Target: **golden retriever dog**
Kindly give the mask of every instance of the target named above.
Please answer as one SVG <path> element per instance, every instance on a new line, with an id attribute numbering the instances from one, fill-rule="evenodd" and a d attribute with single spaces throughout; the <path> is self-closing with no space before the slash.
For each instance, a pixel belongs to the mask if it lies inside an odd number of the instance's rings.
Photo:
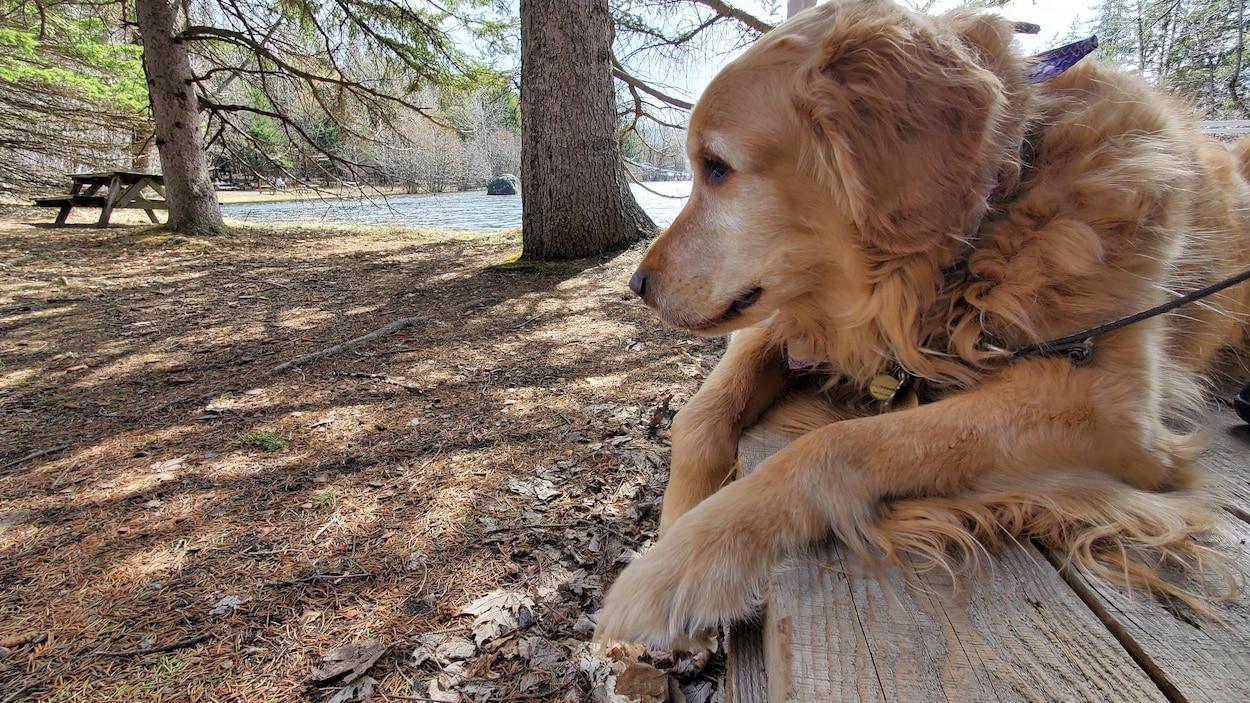
<path id="1" fill-rule="evenodd" d="M 1228 147 L 1200 135 L 1189 110 L 1138 79 L 1084 59 L 1059 76 L 1033 83 L 1028 60 L 1012 47 L 1013 23 L 967 9 L 929 18 L 882 0 L 834 0 L 802 13 L 763 37 L 713 79 L 691 115 L 687 149 L 696 177 L 688 204 L 647 252 L 629 285 L 667 324 L 711 337 L 733 333 L 722 361 L 673 423 L 671 471 L 657 544 L 618 576 L 599 615 L 597 638 L 688 647 L 715 626 L 752 614 L 773 567 L 830 533 L 873 564 L 892 559 L 956 572 L 997 541 L 1028 536 L 1069 555 L 1079 565 L 1177 596 L 1189 593 L 1160 576 L 1165 566 L 1194 564 L 1212 551 L 1196 538 L 1215 523 L 1193 468 L 1201 443 L 1176 414 L 1200 408 L 1202 375 L 1246 340 L 1250 285 L 1239 285 L 1175 311 L 1095 336 L 1072 357 L 1027 348 L 1132 315 L 1250 268 L 1250 145 Z M 733 480 L 737 440 L 757 420 L 793 435 L 793 441 L 744 478 Z M 873 395 L 889 396 L 899 382 L 889 413 Z"/>

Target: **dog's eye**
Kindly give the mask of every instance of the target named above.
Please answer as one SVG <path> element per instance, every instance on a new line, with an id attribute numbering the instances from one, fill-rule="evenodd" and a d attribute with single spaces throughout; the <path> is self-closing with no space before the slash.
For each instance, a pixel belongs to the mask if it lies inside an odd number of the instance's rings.
<path id="1" fill-rule="evenodd" d="M 723 181 L 729 176 L 732 171 L 729 165 L 720 159 L 712 158 L 704 158 L 704 168 L 705 176 L 709 183 L 719 183 Z"/>

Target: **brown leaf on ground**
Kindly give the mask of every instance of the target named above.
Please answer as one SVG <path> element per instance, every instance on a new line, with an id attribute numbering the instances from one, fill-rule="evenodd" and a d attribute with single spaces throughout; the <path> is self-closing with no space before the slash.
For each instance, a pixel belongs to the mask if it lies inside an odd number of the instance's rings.
<path id="1" fill-rule="evenodd" d="M 365 676 L 348 684 L 325 702 L 328 703 L 370 703 L 374 689 L 379 682 L 370 676 Z"/>
<path id="2" fill-rule="evenodd" d="M 308 683 L 319 684 L 342 677 L 345 683 L 349 683 L 359 678 L 386 652 L 388 646 L 375 639 L 349 644 L 327 652 L 322 658 L 323 666 L 312 671 L 306 679 Z"/>
<path id="3" fill-rule="evenodd" d="M 667 702 L 669 690 L 668 675 L 664 672 L 647 663 L 634 661 L 629 663 L 624 671 L 617 675 L 615 691 L 619 694 L 629 696 L 636 696 L 642 699 L 643 703 L 660 703 Z"/>

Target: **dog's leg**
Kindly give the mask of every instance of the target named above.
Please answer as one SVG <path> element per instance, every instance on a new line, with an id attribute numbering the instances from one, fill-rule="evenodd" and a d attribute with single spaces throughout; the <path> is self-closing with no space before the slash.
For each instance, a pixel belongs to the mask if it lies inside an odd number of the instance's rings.
<path id="1" fill-rule="evenodd" d="M 832 531 L 859 552 L 872 551 L 875 507 L 883 498 L 968 495 L 986 481 L 1025 481 L 1057 471 L 1086 470 L 1113 476 L 1126 461 L 1168 464 L 1174 457 L 1152 456 L 1153 450 L 1140 444 L 1141 429 L 1118 403 L 1102 403 L 1124 381 L 1096 371 L 1074 369 L 1064 361 L 1045 361 L 1024 363 L 970 391 L 915 409 L 834 423 L 804 435 L 761 464 L 754 473 L 723 488 L 676 521 L 657 545 L 623 572 L 607 596 L 598 621 L 598 638 L 685 645 L 717 624 L 749 615 L 772 568 L 782 559 Z"/>
<path id="2" fill-rule="evenodd" d="M 757 327 L 744 330 L 732 336 L 725 355 L 693 398 L 675 417 L 672 426 L 672 456 L 669 482 L 665 492 L 660 525 L 661 535 L 665 534 L 672 523 L 715 492 L 728 481 L 735 463 L 737 443 L 743 429 L 756 421 L 762 413 L 780 397 L 785 389 L 786 378 L 782 351 L 771 345 L 767 328 Z"/>

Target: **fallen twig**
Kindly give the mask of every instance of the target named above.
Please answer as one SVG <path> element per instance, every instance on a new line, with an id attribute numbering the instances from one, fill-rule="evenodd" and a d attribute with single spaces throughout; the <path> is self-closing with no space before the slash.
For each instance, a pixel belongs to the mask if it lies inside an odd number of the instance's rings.
<path id="1" fill-rule="evenodd" d="M 414 392 L 424 393 L 425 389 L 420 386 L 400 377 L 393 376 L 382 374 L 378 374 L 359 372 L 340 372 L 335 375 L 367 378 L 379 380 L 385 383 L 398 386 Z"/>
<path id="2" fill-rule="evenodd" d="M 0 262 L 0 268 L 10 268 L 38 258 L 36 254 L 27 254 L 22 256 L 2 262 Z"/>
<path id="3" fill-rule="evenodd" d="M 601 529 L 608 533 L 617 537 L 628 543 L 641 544 L 644 540 L 639 537 L 631 536 L 603 523 L 583 518 L 564 523 L 537 523 L 494 527 L 486 531 L 486 535 L 493 535 L 498 533 L 522 531 L 529 529 L 569 529 L 578 526 L 594 529 Z"/>
<path id="4" fill-rule="evenodd" d="M 459 313 L 494 299 L 490 298 L 479 298 L 446 309 L 436 314 L 403 318 L 394 321 L 369 333 L 325 349 L 303 355 L 274 367 L 263 375 L 269 376 L 312 361 L 328 357 L 359 345 L 393 333 L 418 323 L 430 320 L 442 315 Z"/>
<path id="5" fill-rule="evenodd" d="M 198 394 L 180 397 L 160 403 L 149 408 L 144 412 L 149 414 L 171 406 L 214 396 L 216 392 L 207 392 Z"/>
<path id="6" fill-rule="evenodd" d="M 300 578 L 271 581 L 267 581 L 262 584 L 264 586 L 285 586 L 321 580 L 337 580 L 357 578 L 366 578 L 374 575 L 370 573 L 356 573 L 352 574 L 317 574 Z"/>
<path id="7" fill-rule="evenodd" d="M 0 471 L 3 471 L 30 460 L 61 451 L 69 447 L 71 443 L 64 443 L 53 447 L 35 451 L 17 459 L 9 462 L 0 467 Z"/>
<path id="8" fill-rule="evenodd" d="M 15 648 L 27 644 L 39 644 L 47 640 L 47 633 L 37 632 L 30 632 L 19 635 L 0 638 L 0 648 Z"/>
<path id="9" fill-rule="evenodd" d="M 139 649 L 118 651 L 97 651 L 86 656 L 115 656 L 119 657 L 128 656 L 138 656 L 156 653 L 166 652 L 193 646 L 208 639 L 212 636 L 208 634 L 201 634 L 173 642 L 162 646 L 143 649 Z"/>
<path id="10" fill-rule="evenodd" d="M 31 682 L 24 685 L 2 699 L 0 699 L 0 703 L 15 703 L 30 694 L 44 691 L 40 687 L 39 682 Z"/>

